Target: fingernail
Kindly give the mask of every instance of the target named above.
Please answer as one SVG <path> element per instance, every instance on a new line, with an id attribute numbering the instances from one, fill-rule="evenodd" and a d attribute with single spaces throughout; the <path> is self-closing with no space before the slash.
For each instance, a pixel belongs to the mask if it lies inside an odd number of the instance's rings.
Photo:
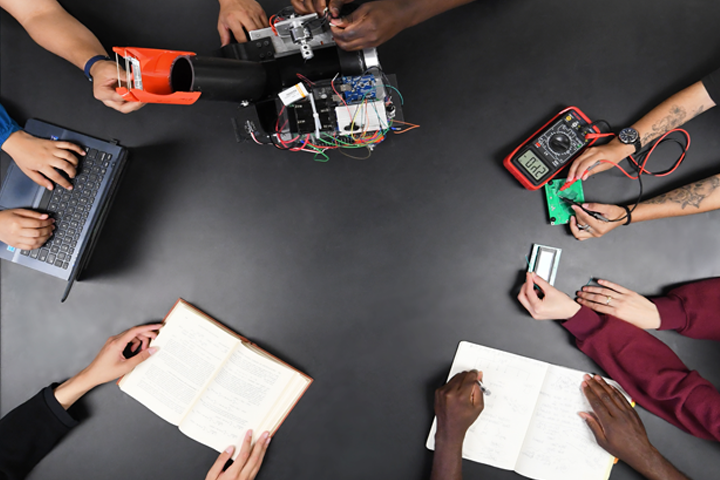
<path id="1" fill-rule="evenodd" d="M 225 453 L 232 454 L 234 450 L 234 446 L 232 444 L 225 449 Z"/>
<path id="2" fill-rule="evenodd" d="M 152 355 L 157 352 L 158 348 L 159 347 L 151 347 L 147 349 L 149 350 L 148 351 L 149 355 Z"/>
<path id="3" fill-rule="evenodd" d="M 246 433 L 246 438 L 252 438 L 253 433 L 252 429 L 249 429 Z"/>
<path id="4" fill-rule="evenodd" d="M 268 436 L 265 442 L 265 443 L 267 447 L 270 443 L 272 439 L 272 437 Z"/>
<path id="5" fill-rule="evenodd" d="M 589 204 L 588 203 L 584 203 L 582 204 L 583 208 L 589 208 Z"/>

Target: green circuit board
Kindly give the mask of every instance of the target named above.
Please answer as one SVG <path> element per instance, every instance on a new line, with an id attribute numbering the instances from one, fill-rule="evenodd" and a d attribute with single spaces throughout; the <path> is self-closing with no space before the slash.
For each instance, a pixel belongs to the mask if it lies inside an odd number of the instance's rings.
<path id="1" fill-rule="evenodd" d="M 571 217 L 575 215 L 571 207 L 571 203 L 565 201 L 561 197 L 580 203 L 585 203 L 582 181 L 577 181 L 560 193 L 559 189 L 565 184 L 565 179 L 556 179 L 547 183 L 544 188 L 547 201 L 549 220 L 551 225 L 561 225 L 568 224 Z"/>

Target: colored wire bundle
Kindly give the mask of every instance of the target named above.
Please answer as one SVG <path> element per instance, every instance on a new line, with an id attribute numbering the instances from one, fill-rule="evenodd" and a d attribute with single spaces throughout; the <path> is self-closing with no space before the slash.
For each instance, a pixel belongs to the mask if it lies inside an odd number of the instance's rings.
<path id="1" fill-rule="evenodd" d="M 344 97 L 336 88 L 335 83 L 340 73 L 337 73 L 329 83 L 335 95 L 339 98 L 347 112 L 350 123 L 348 127 L 348 133 L 333 133 L 321 132 L 317 135 L 312 133 L 304 134 L 298 134 L 291 138 L 288 126 L 289 120 L 287 107 L 283 106 L 280 110 L 276 119 L 274 132 L 269 135 L 270 142 L 261 142 L 258 138 L 258 132 L 250 132 L 251 137 L 257 144 L 266 145 L 273 145 L 279 149 L 300 152 L 312 153 L 316 161 L 325 162 L 329 161 L 328 150 L 338 150 L 344 155 L 358 159 L 365 159 L 370 157 L 375 146 L 384 141 L 388 133 L 400 134 L 419 127 L 418 125 L 389 118 L 378 111 L 379 101 L 368 102 L 367 93 L 363 95 L 358 103 L 348 104 Z M 350 149 L 367 149 L 367 154 L 363 156 L 349 155 L 343 151 Z M 298 73 L 297 77 L 304 82 L 311 92 L 316 83 L 304 76 Z M 388 89 L 382 103 L 385 109 L 392 105 L 392 99 Z M 402 102 L 404 101 L 399 90 L 391 85 L 387 84 L 383 86 L 390 88 L 396 92 Z M 370 130 L 372 124 L 382 127 L 378 129 Z"/>

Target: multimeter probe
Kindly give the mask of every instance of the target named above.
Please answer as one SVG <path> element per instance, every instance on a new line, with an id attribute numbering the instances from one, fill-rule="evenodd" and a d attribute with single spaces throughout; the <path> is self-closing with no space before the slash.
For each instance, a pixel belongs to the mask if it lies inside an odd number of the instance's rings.
<path id="1" fill-rule="evenodd" d="M 558 173 L 588 147 L 594 145 L 599 139 L 614 137 L 607 122 L 603 121 L 591 122 L 589 118 L 576 107 L 571 106 L 561 111 L 505 158 L 503 164 L 524 187 L 530 190 L 537 190 L 554 178 Z M 691 141 L 688 132 L 682 129 L 674 129 L 665 133 L 637 154 L 628 156 L 630 164 L 635 171 L 635 175 L 627 171 L 618 164 L 608 160 L 601 160 L 597 163 L 608 163 L 617 168 L 628 178 L 639 181 L 639 197 L 632 207 L 624 207 L 627 214 L 617 219 L 608 219 L 597 212 L 591 211 L 576 202 L 559 196 L 564 201 L 577 205 L 584 211 L 600 221 L 607 222 L 617 222 L 629 220 L 631 214 L 642 200 L 643 192 L 642 175 L 661 177 L 666 176 L 674 172 L 684 160 Z M 677 143 L 683 152 L 669 169 L 659 172 L 651 172 L 646 167 L 648 160 L 658 146 L 667 142 Z M 673 133 L 678 133 L 684 137 L 684 142 L 672 137 Z M 601 130 L 600 125 L 606 127 Z"/>

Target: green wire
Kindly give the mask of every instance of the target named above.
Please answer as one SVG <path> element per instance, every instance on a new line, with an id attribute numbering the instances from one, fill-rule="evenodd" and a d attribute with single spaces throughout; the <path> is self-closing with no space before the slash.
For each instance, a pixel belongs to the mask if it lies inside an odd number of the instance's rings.
<path id="1" fill-rule="evenodd" d="M 383 85 L 392 89 L 399 95 L 401 101 L 401 105 L 404 105 L 404 99 L 402 95 L 399 90 L 395 87 L 391 85 L 387 84 Z"/>

